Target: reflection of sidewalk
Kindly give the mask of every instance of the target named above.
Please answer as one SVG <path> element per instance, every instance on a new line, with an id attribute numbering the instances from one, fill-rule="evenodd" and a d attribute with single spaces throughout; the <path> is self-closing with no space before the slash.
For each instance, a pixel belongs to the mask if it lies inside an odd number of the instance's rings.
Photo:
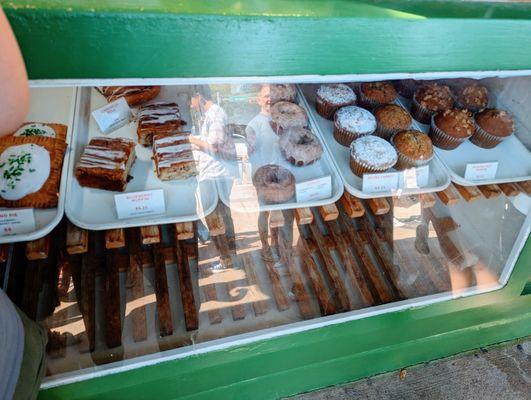
<path id="1" fill-rule="evenodd" d="M 343 385 L 291 397 L 292 400 L 321 400 L 372 399 L 385 400 L 398 399 L 463 400 L 467 399 L 496 400 L 500 399 L 527 400 L 531 391 L 531 340 L 523 340 L 476 351 L 470 354 L 440 360 Z"/>

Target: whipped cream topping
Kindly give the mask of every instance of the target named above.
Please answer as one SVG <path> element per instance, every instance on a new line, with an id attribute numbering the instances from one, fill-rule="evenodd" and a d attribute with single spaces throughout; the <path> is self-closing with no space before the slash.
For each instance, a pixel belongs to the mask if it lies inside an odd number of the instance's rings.
<path id="1" fill-rule="evenodd" d="M 13 134 L 17 137 L 21 136 L 23 137 L 36 136 L 41 136 L 55 138 L 57 133 L 51 127 L 41 123 L 30 123 L 22 126 Z"/>
<path id="2" fill-rule="evenodd" d="M 339 127 L 347 130 L 350 132 L 354 132 L 360 134 L 372 134 L 376 129 L 377 123 L 374 115 L 367 110 L 356 106 L 348 106 L 340 109 L 335 113 L 334 119 Z"/>
<path id="3" fill-rule="evenodd" d="M 4 150 L 0 156 L 0 196 L 4 199 L 14 201 L 22 198 L 41 189 L 44 184 L 50 175 L 51 165 L 50 154 L 44 147 L 30 143 L 12 146 Z"/>
<path id="4" fill-rule="evenodd" d="M 391 167 L 397 162 L 397 153 L 393 146 L 385 140 L 379 137 L 373 136 L 364 136 L 352 141 L 350 148 L 351 156 L 357 160 L 374 167 Z"/>

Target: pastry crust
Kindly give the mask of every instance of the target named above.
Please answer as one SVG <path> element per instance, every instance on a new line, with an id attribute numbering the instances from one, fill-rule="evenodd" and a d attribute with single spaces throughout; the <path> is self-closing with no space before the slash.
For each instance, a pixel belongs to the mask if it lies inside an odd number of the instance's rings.
<path id="1" fill-rule="evenodd" d="M 113 191 L 124 191 L 129 180 L 129 173 L 136 157 L 135 152 L 135 144 L 131 139 L 121 138 L 93 137 L 85 148 L 78 162 L 75 173 L 76 178 L 81 186 Z"/>
<path id="2" fill-rule="evenodd" d="M 156 102 L 140 107 L 138 114 L 138 125 L 137 129 L 138 143 L 145 146 L 150 146 L 153 142 L 153 135 L 164 134 L 169 135 L 178 133 L 181 131 L 181 127 L 187 123 L 181 119 L 179 107 L 176 103 L 168 102 Z"/>
<path id="3" fill-rule="evenodd" d="M 18 137 L 10 136 L 0 141 L 0 155 L 10 147 L 19 145 L 32 144 L 42 147 L 48 151 L 50 158 L 50 172 L 48 177 L 42 186 L 35 192 L 27 195 L 17 200 L 7 200 L 0 196 L 0 207 L 18 207 L 49 208 L 56 207 L 58 203 L 60 182 L 63 159 L 66 148 L 65 141 L 47 137 L 40 136 Z M 1 176 L 0 179 L 5 179 Z"/>
<path id="4" fill-rule="evenodd" d="M 55 134 L 55 139 L 61 140 L 66 142 L 66 136 L 68 127 L 66 125 L 55 123 L 31 122 L 24 122 L 13 134 L 14 137 L 48 137 L 50 136 L 41 135 L 35 129 L 36 127 L 39 131 L 39 125 L 51 128 Z"/>
<path id="5" fill-rule="evenodd" d="M 109 103 L 123 97 L 130 106 L 133 106 L 145 103 L 155 98 L 160 92 L 160 86 L 105 86 L 96 88 L 106 99 Z"/>

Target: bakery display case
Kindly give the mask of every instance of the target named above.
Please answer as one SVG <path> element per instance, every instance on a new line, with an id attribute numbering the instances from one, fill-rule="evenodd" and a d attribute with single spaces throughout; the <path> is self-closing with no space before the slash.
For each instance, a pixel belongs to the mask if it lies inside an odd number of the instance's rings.
<path id="1" fill-rule="evenodd" d="M 293 2 L 286 11 L 273 1 L 256 4 L 159 5 L 148 1 L 139 12 L 131 2 L 107 8 L 78 2 L 68 12 L 36 2 L 36 9 L 4 5 L 27 61 L 33 98 L 25 129 L 36 130 L 22 140 L 53 140 L 45 135 L 58 124 L 65 126 L 65 151 L 57 181 L 57 208 L 42 209 L 33 203 L 23 204 L 39 222 L 41 213 L 51 213 L 35 233 L 0 235 L 0 285 L 20 308 L 48 331 L 46 374 L 39 397 L 48 398 L 174 398 L 275 398 L 399 368 L 529 334 L 531 167 L 530 60 L 518 50 L 527 44 L 528 36 L 505 36 L 509 25 L 531 30 L 525 6 L 470 5 L 461 17 L 450 4 L 428 11 L 422 5 L 348 2 L 337 0 L 306 13 L 307 1 Z M 65 65 L 39 56 L 52 38 Z M 53 30 L 59 28 L 75 35 L 81 52 Z M 40 19 L 39 34 L 27 29 L 27 20 Z M 428 44 L 412 27 L 434 32 Z M 17 138 L 0 139 L 0 149 L 9 149 Z M 490 47 L 470 39 L 482 32 Z M 444 58 L 431 47 L 446 44 Z M 374 49 L 387 57 L 362 57 Z M 94 62 L 96 52 L 109 62 Z M 446 37 L 451 29 L 462 41 Z M 99 51 L 88 44 L 99 38 Z M 397 29 L 405 36 L 394 40 Z"/>

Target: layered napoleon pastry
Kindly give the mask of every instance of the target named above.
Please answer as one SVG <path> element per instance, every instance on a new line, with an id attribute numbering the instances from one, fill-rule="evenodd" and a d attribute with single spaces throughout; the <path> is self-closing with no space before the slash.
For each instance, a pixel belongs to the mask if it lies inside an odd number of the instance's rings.
<path id="1" fill-rule="evenodd" d="M 191 145 L 186 134 L 178 134 L 176 135 L 155 135 L 153 138 L 153 158 L 155 167 L 155 171 L 160 180 L 182 180 L 197 175 L 197 172 Z"/>
<path id="2" fill-rule="evenodd" d="M 159 94 L 160 90 L 160 86 L 105 86 L 95 88 L 105 97 L 108 102 L 111 102 L 123 97 L 130 106 L 138 105 L 151 100 Z"/>
<path id="3" fill-rule="evenodd" d="M 57 206 L 62 163 L 66 146 L 65 141 L 44 136 L 17 136 L 12 135 L 1 139 L 0 144 L 0 207 L 22 207 L 49 208 Z"/>
<path id="4" fill-rule="evenodd" d="M 136 158 L 135 151 L 135 142 L 126 138 L 93 137 L 83 151 L 76 167 L 75 175 L 80 185 L 104 190 L 117 191 L 124 191 L 129 180 L 130 180 L 129 173 Z"/>
<path id="5" fill-rule="evenodd" d="M 140 144 L 147 146 L 151 145 L 153 141 L 153 135 L 158 134 L 175 134 L 180 132 L 181 126 L 187 123 L 181 119 L 179 108 L 176 103 L 168 102 L 156 102 L 140 107 L 137 115 L 138 123 L 137 132 L 139 145 Z"/>

